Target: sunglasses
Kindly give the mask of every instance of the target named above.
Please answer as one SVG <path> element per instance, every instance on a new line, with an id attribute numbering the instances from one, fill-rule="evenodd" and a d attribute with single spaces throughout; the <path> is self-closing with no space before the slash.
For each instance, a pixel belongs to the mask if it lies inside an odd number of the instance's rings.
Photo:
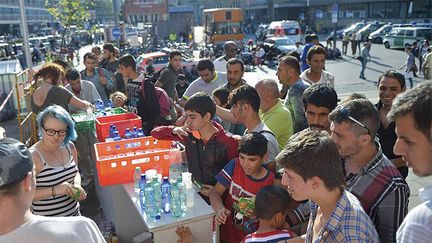
<path id="1" fill-rule="evenodd" d="M 48 136 L 55 136 L 55 134 L 58 134 L 58 136 L 65 136 L 67 134 L 67 130 L 57 130 L 59 131 L 52 129 L 45 129 L 43 126 L 43 129 Z"/>
<path id="2" fill-rule="evenodd" d="M 342 105 L 339 109 L 339 111 L 337 114 L 336 120 L 341 121 L 345 120 L 349 120 L 353 122 L 366 130 L 367 130 L 368 135 L 371 135 L 370 130 L 369 128 L 359 121 L 351 116 L 350 113 L 349 109 L 343 106 Z"/>

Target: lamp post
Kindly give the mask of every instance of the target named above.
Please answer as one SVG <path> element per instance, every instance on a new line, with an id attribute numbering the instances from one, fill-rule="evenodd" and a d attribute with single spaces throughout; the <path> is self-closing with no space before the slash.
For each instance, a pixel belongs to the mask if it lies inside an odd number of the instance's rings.
<path id="1" fill-rule="evenodd" d="M 25 58 L 27 65 L 28 69 L 31 71 L 33 66 L 32 65 L 31 56 L 28 39 L 28 28 L 27 23 L 26 12 L 24 2 L 24 0 L 19 0 L 20 12 L 21 28 L 21 32 L 23 39 L 23 47 Z"/>

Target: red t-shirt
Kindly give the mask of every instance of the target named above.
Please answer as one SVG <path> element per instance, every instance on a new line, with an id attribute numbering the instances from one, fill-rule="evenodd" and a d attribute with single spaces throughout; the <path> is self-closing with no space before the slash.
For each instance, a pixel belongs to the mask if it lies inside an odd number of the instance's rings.
<path id="1" fill-rule="evenodd" d="M 239 243 L 247 234 L 257 231 L 258 225 L 258 221 L 255 219 L 250 219 L 245 216 L 240 220 L 236 220 L 234 224 L 234 218 L 237 212 L 234 208 L 234 205 L 243 197 L 256 197 L 257 192 L 263 187 L 265 186 L 274 184 L 274 175 L 266 169 L 266 175 L 260 179 L 253 178 L 245 174 L 243 169 L 240 164 L 238 159 L 233 159 L 228 163 L 220 173 L 216 176 L 216 180 L 227 188 L 229 193 L 224 199 L 224 206 L 229 210 L 231 210 L 231 214 L 228 218 L 225 224 L 221 225 L 221 239 L 227 242 Z"/>

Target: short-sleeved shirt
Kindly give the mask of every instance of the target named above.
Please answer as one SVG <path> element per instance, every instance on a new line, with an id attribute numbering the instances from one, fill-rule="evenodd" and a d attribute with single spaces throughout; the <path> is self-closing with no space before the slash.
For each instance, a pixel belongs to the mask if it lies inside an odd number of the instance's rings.
<path id="1" fill-rule="evenodd" d="M 313 237 L 313 231 L 314 221 L 317 215 L 318 205 L 312 201 L 310 202 L 311 212 L 308 227 L 306 232 L 305 243 L 326 242 L 362 242 L 373 243 L 380 242 L 374 225 L 367 214 L 366 214 L 357 198 L 348 191 L 344 190 L 334 209 L 325 225 L 319 232 L 317 236 Z"/>
<path id="2" fill-rule="evenodd" d="M 168 68 L 166 68 L 162 71 L 158 80 L 159 81 L 163 84 L 161 88 L 165 90 L 170 98 L 173 99 L 175 99 L 176 90 L 175 89 L 175 84 L 177 80 L 178 74 L 178 73 L 171 64 L 168 64 Z"/>
<path id="3" fill-rule="evenodd" d="M 264 162 L 263 165 L 267 165 L 271 162 L 275 160 L 275 158 L 279 153 L 280 151 L 278 142 L 274 134 L 264 123 L 260 123 L 253 129 L 249 132 L 257 132 L 260 133 L 266 138 L 268 142 L 267 145 L 267 153 L 268 157 L 267 161 Z M 250 131 L 246 130 L 245 129 L 245 134 Z"/>
<path id="4" fill-rule="evenodd" d="M 225 60 L 225 56 L 226 55 L 222 56 L 214 60 L 213 62 L 215 69 L 215 71 L 225 73 L 227 72 L 226 64 L 227 66 L 227 60 Z"/>
<path id="5" fill-rule="evenodd" d="M 67 243 L 81 242 L 92 243 L 101 243 L 105 242 L 104 237 L 93 220 L 82 216 L 68 217 L 52 217 L 38 216 L 34 215 L 26 222 L 14 230 L 6 234 L 0 236 L 0 242 L 21 242 L 44 243 L 54 243 L 58 242 Z"/>
<path id="6" fill-rule="evenodd" d="M 281 101 L 279 101 L 265 113 L 260 110 L 259 114 L 262 121 L 274 134 L 278 142 L 280 150 L 286 145 L 288 140 L 293 133 L 293 124 L 291 114 L 287 108 L 282 105 Z"/>
<path id="7" fill-rule="evenodd" d="M 248 235 L 243 239 L 242 243 L 276 243 L 287 240 L 291 239 L 293 237 L 293 233 L 288 230 L 273 230 L 273 231 L 262 233 L 257 233 L 255 232 Z"/>
<path id="8" fill-rule="evenodd" d="M 261 188 L 265 186 L 274 184 L 274 176 L 270 171 L 266 169 L 266 175 L 260 179 L 251 178 L 253 177 L 246 175 L 238 159 L 234 159 L 229 162 L 219 174 L 215 177 L 217 181 L 227 188 L 229 194 L 224 199 L 224 207 L 232 211 L 225 224 L 221 225 L 221 238 L 227 242 L 239 242 L 248 234 L 257 230 L 257 220 L 250 219 L 244 216 L 242 222 L 236 221 L 235 223 L 233 216 L 236 216 L 237 212 L 234 208 L 236 203 L 243 197 L 247 198 L 256 197 L 256 195 Z"/>
<path id="9" fill-rule="evenodd" d="M 66 85 L 65 88 L 70 91 L 74 93 L 77 98 L 90 102 L 90 103 L 95 105 L 96 101 L 101 100 L 101 98 L 94 85 L 90 82 L 85 80 L 81 80 L 81 89 L 79 94 L 75 94 L 75 93 L 72 89 L 70 84 Z M 72 113 L 76 112 L 81 110 L 80 109 L 71 104 L 69 105 L 70 111 Z"/>
<path id="10" fill-rule="evenodd" d="M 305 115 L 302 97 L 304 90 L 308 88 L 310 84 L 303 80 L 299 79 L 292 85 L 289 88 L 286 96 L 284 102 L 285 107 L 288 108 L 291 114 L 293 122 L 293 134 L 303 130 L 308 127 L 308 124 Z"/>
<path id="11" fill-rule="evenodd" d="M 54 105 L 58 105 L 62 107 L 67 111 L 69 112 L 69 103 L 73 95 L 72 93 L 63 87 L 59 86 L 52 86 L 50 90 L 49 90 L 43 103 L 40 107 L 34 103 L 33 96 L 31 98 L 31 107 L 33 112 L 38 113 L 42 111 L 49 106 Z"/>
<path id="12" fill-rule="evenodd" d="M 334 87 L 335 79 L 334 75 L 324 70 L 322 70 L 320 80 L 317 82 L 315 83 L 322 83 L 331 86 L 333 89 Z M 307 77 L 306 73 L 307 73 L 309 69 L 307 69 L 300 74 L 300 78 L 305 81 L 311 84 L 314 84 L 314 82 Z"/>
<path id="13" fill-rule="evenodd" d="M 87 80 L 93 83 L 97 90 L 105 105 L 109 104 L 108 103 L 109 98 L 108 96 L 110 91 L 112 91 L 114 87 L 113 75 L 108 71 L 102 68 L 99 68 L 95 67 L 94 72 L 92 76 L 87 75 L 86 70 L 81 71 L 81 77 L 83 80 Z M 100 82 L 101 78 L 102 75 L 107 81 L 107 85 L 102 85 Z"/>
<path id="14" fill-rule="evenodd" d="M 225 74 L 215 71 L 215 75 L 212 81 L 208 82 L 205 81 L 200 77 L 191 83 L 184 93 L 183 96 L 184 99 L 188 99 L 194 94 L 198 92 L 202 92 L 206 93 L 211 97 L 214 90 L 223 85 L 227 82 L 227 78 L 226 74 Z"/>
<path id="15" fill-rule="evenodd" d="M 432 238 L 432 199 L 429 199 L 416 207 L 410 211 L 403 221 L 397 232 L 396 241 L 399 243 L 417 243 L 430 242 Z M 427 189 L 432 190 L 432 186 L 424 188 Z M 432 197 L 429 193 L 428 197 L 432 198 Z M 423 191 L 426 192 L 426 190 Z"/>

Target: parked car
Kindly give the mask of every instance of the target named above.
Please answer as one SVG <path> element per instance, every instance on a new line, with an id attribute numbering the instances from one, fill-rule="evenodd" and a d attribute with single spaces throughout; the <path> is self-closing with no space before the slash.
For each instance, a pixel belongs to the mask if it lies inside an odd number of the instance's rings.
<path id="1" fill-rule="evenodd" d="M 295 43 L 296 43 L 293 39 L 286 37 L 269 37 L 271 38 L 267 38 L 264 42 L 268 44 L 274 44 L 276 49 L 280 50 L 281 54 L 283 54 L 287 53 L 291 51 L 297 51 L 302 48 L 301 46 L 297 47 Z"/>
<path id="2" fill-rule="evenodd" d="M 343 33 L 348 33 L 348 34 L 350 37 L 352 33 L 356 32 L 362 28 L 368 23 L 366 22 L 358 22 L 356 23 L 355 23 L 350 26 L 343 31 Z"/>
<path id="3" fill-rule="evenodd" d="M 148 61 L 153 58 L 154 63 L 154 67 L 156 71 L 158 71 L 169 64 L 169 53 L 158 51 L 159 52 L 148 53 L 140 55 L 137 59 L 138 67 L 141 70 L 146 70 L 146 69 L 148 65 Z M 187 57 L 182 57 L 182 66 L 186 66 L 186 68 L 190 70 L 193 64 L 197 65 L 198 62 L 194 60 L 186 58 Z"/>
<path id="4" fill-rule="evenodd" d="M 432 39 L 432 28 L 424 27 L 398 27 L 392 29 L 389 34 L 386 35 L 384 39 L 384 44 L 386 48 L 403 48 L 409 45 L 418 40 L 428 39 Z"/>
<path id="5" fill-rule="evenodd" d="M 366 41 L 371 33 L 375 31 L 387 23 L 376 21 L 378 22 L 369 23 L 359 30 L 357 31 L 357 35 L 361 35 L 362 41 Z"/>

